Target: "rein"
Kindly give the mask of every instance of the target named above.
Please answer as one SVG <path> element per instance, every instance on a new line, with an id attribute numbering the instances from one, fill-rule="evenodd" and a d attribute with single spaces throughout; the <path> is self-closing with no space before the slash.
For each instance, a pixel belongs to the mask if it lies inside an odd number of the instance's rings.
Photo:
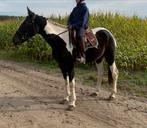
<path id="1" fill-rule="evenodd" d="M 56 35 L 58 35 L 58 36 L 63 34 L 67 32 L 68 31 L 70 31 L 68 29 L 64 31 Z"/>

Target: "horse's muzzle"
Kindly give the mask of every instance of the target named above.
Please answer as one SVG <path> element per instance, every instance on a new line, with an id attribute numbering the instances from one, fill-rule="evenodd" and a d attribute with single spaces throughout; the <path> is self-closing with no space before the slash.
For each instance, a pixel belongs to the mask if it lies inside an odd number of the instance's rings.
<path id="1" fill-rule="evenodd" d="M 19 36 L 14 36 L 12 39 L 13 44 L 16 46 L 20 44 L 21 42 L 19 38 L 17 37 Z"/>

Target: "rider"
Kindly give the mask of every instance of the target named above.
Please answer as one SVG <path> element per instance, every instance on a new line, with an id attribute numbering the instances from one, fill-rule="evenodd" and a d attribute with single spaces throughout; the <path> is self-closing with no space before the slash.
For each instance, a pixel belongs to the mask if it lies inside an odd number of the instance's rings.
<path id="1" fill-rule="evenodd" d="M 69 17 L 68 22 L 68 27 L 70 31 L 70 35 L 71 37 L 69 38 L 72 38 L 72 34 L 76 33 L 75 34 L 75 36 L 76 40 L 74 45 L 76 45 L 77 51 L 77 61 L 78 59 L 81 63 L 85 63 L 84 45 L 84 41 L 85 31 L 88 27 L 89 21 L 89 10 L 86 5 L 85 0 L 76 0 L 77 5 L 76 6 L 72 11 Z"/>

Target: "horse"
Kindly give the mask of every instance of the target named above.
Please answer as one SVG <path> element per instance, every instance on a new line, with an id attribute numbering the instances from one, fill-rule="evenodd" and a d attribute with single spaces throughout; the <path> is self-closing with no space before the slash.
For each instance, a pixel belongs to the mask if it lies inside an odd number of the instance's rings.
<path id="1" fill-rule="evenodd" d="M 37 34 L 39 34 L 48 42 L 52 49 L 52 54 L 55 59 L 57 62 L 61 70 L 63 77 L 65 81 L 66 91 L 65 97 L 63 98 L 62 103 L 68 103 L 68 110 L 72 110 L 76 107 L 75 103 L 76 101 L 75 84 L 75 72 L 74 68 L 76 63 L 76 49 L 70 41 L 69 38 L 69 31 L 67 31 L 67 28 L 57 25 L 50 21 L 46 18 L 37 14 L 36 14 L 27 7 L 28 14 L 14 35 L 12 40 L 13 40 L 14 45 L 17 46 L 30 39 Z M 97 79 L 96 90 L 93 94 L 97 96 L 100 90 L 101 85 L 102 81 L 103 71 L 103 63 L 105 59 L 108 65 L 108 78 L 109 84 L 113 87 L 111 93 L 109 97 L 110 99 L 114 99 L 116 98 L 117 88 L 118 70 L 116 66 L 115 59 L 116 40 L 115 39 L 111 32 L 105 28 L 97 27 L 99 28 L 95 28 L 91 30 L 95 35 L 98 42 L 98 46 L 95 48 L 90 48 L 85 51 L 86 61 L 87 63 L 92 61 L 95 62 L 97 70 Z"/>

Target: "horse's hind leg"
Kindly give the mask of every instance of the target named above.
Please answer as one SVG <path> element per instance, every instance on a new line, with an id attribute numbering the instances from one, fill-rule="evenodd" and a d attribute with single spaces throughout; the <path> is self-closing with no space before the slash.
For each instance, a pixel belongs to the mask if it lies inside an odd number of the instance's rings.
<path id="1" fill-rule="evenodd" d="M 91 96 L 97 96 L 101 89 L 101 87 L 103 76 L 103 69 L 104 71 L 103 66 L 104 59 L 101 60 L 96 62 L 97 74 L 97 81 L 96 88 L 96 92 L 92 93 Z"/>
<path id="2" fill-rule="evenodd" d="M 112 65 L 109 66 L 109 71 L 108 76 L 109 80 L 109 84 L 112 85 L 113 89 L 112 87 L 112 91 L 111 94 L 109 98 L 111 99 L 115 99 L 116 98 L 117 88 L 117 82 L 118 76 L 118 72 L 115 62 L 115 60 Z"/>

